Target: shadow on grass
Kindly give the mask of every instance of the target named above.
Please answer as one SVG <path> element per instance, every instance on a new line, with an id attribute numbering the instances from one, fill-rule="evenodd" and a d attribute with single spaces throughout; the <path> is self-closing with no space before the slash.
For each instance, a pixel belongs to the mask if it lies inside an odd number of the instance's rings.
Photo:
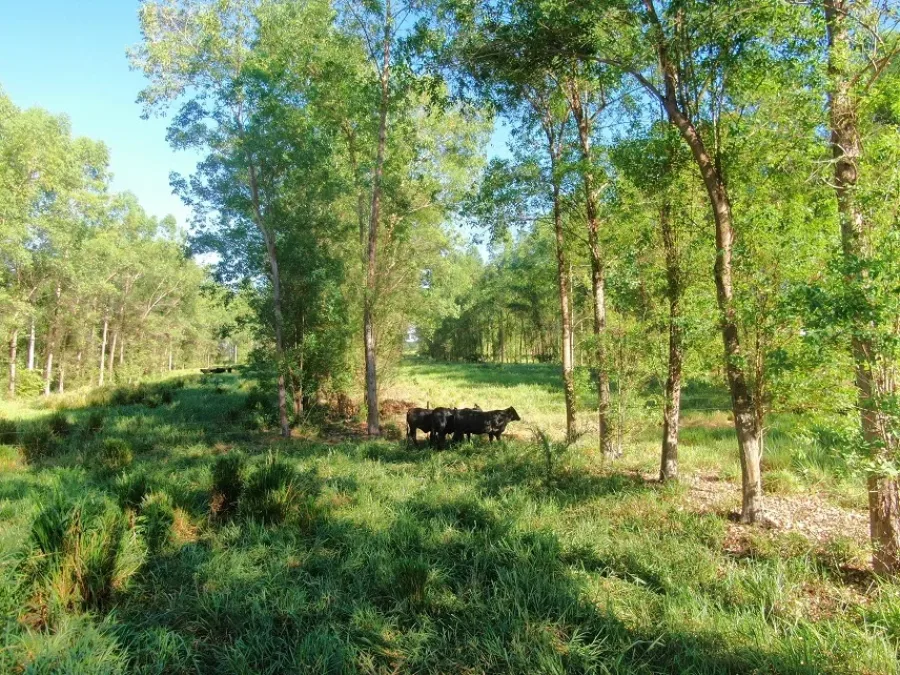
<path id="1" fill-rule="evenodd" d="M 525 488 L 535 499 L 552 498 L 563 505 L 567 505 L 611 495 L 622 495 L 653 491 L 655 484 L 646 482 L 641 476 L 629 473 L 616 473 L 598 474 L 562 467 L 553 470 L 548 480 L 546 470 L 540 459 L 531 454 L 523 455 L 503 455 L 489 460 L 476 479 L 480 492 L 487 496 L 499 496 L 513 488 Z"/>
<path id="2" fill-rule="evenodd" d="M 635 631 L 588 599 L 582 580 L 569 569 L 575 565 L 646 587 L 653 577 L 648 570 L 636 570 L 632 561 L 567 555 L 552 532 L 524 532 L 473 499 L 426 500 L 420 496 L 395 505 L 393 519 L 376 531 L 323 509 L 312 526 L 302 531 L 291 525 L 265 528 L 246 522 L 224 526 L 216 535 L 227 547 L 191 543 L 150 562 L 138 583 L 119 599 L 115 629 L 135 668 L 172 672 L 195 670 L 222 672 L 556 672 L 744 672 L 755 669 L 787 673 L 817 672 L 782 654 L 723 644 L 722 640 L 669 629 L 653 634 Z M 651 588 L 663 592 L 661 582 Z"/>

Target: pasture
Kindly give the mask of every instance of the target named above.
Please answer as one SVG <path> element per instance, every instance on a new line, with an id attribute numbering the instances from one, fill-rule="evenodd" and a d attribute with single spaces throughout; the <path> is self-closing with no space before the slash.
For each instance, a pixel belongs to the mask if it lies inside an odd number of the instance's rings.
<path id="1" fill-rule="evenodd" d="M 240 374 L 184 375 L 139 386 L 52 397 L 47 404 L 1 404 L 0 450 L 0 672 L 279 673 L 649 673 L 672 672 L 884 673 L 897 671 L 900 642 L 900 585 L 876 579 L 868 570 L 862 482 L 841 466 L 834 447 L 791 416 L 773 418 L 765 459 L 767 496 L 793 518 L 770 528 L 745 528 L 729 520 L 738 503 L 736 447 L 726 413 L 713 411 L 728 395 L 701 383 L 686 389 L 680 484 L 662 487 L 651 480 L 658 461 L 658 426 L 651 410 L 627 430 L 624 458 L 605 462 L 587 434 L 569 449 L 560 443 L 565 422 L 557 368 L 552 366 L 451 365 L 411 360 L 401 365 L 384 387 L 387 437 L 369 442 L 358 433 L 359 423 L 315 416 L 288 441 L 276 437 L 271 401 Z M 524 419 L 509 426 L 509 440 L 489 445 L 485 437 L 438 452 L 403 442 L 402 404 L 515 406 Z M 586 392 L 580 422 L 588 431 L 593 417 Z"/>

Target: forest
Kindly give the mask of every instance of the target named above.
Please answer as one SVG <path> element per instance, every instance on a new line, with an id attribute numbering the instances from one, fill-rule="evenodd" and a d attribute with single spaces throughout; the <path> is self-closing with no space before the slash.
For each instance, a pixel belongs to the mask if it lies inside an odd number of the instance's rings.
<path id="1" fill-rule="evenodd" d="M 107 146 L 73 134 L 67 117 L 17 105 L 0 89 L 0 333 L 5 341 L 0 414 L 0 516 L 12 525 L 0 540 L 1 608 L 11 610 L 0 650 L 0 669 L 70 672 L 81 648 L 87 672 L 892 672 L 900 654 L 900 108 L 900 3 L 882 0 L 145 0 L 136 5 L 141 39 L 123 54 L 145 85 L 136 95 L 145 117 L 164 117 L 168 146 L 200 156 L 195 172 L 170 175 L 171 188 L 191 211 L 190 223 L 149 216 L 133 194 L 113 191 Z M 403 441 L 407 407 L 518 409 L 509 440 L 413 448 Z M 235 367 L 236 374 L 198 374 L 211 366 Z M 200 577 L 211 595 L 184 590 Z"/>

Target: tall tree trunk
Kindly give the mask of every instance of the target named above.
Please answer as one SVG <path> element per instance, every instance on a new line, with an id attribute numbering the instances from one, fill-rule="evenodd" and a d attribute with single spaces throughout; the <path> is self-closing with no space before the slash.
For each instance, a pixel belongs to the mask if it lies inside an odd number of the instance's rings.
<path id="1" fill-rule="evenodd" d="M 35 346 L 36 340 L 35 319 L 32 315 L 30 322 L 30 328 L 28 352 L 28 363 L 27 368 L 29 371 L 34 370 L 35 364 Z"/>
<path id="2" fill-rule="evenodd" d="M 275 244 L 271 235 L 265 238 L 273 286 L 273 300 L 275 321 L 276 349 L 278 357 L 278 401 L 281 435 L 286 438 L 290 437 L 290 424 L 287 412 L 287 399 L 284 369 L 286 360 L 283 339 L 283 318 L 281 292 L 280 275 Z"/>
<path id="3" fill-rule="evenodd" d="M 256 170 L 252 158 L 248 156 L 249 177 L 256 224 L 264 239 L 270 271 L 273 290 L 273 305 L 275 328 L 277 364 L 278 370 L 277 387 L 280 429 L 282 437 L 290 438 L 290 424 L 287 411 L 287 403 L 286 384 L 284 372 L 286 362 L 283 335 L 283 317 L 280 276 L 274 232 L 269 231 L 264 222 L 260 200 Z"/>
<path id="4" fill-rule="evenodd" d="M 108 375 L 111 383 L 115 383 L 114 376 L 115 378 L 115 358 L 117 347 L 118 337 L 119 333 L 117 328 L 113 332 L 113 336 L 110 345 L 107 364 L 108 370 Z"/>
<path id="5" fill-rule="evenodd" d="M 51 392 L 52 372 L 54 356 L 52 343 L 48 345 L 45 365 L 44 382 L 44 395 L 48 396 Z"/>
<path id="6" fill-rule="evenodd" d="M 593 309 L 593 327 L 596 345 L 598 414 L 598 429 L 601 452 L 608 457 L 615 457 L 621 454 L 621 447 L 616 443 L 614 431 L 611 422 L 610 389 L 606 350 L 607 334 L 605 298 L 605 263 L 599 241 L 599 213 L 593 171 L 593 160 L 591 142 L 591 122 L 583 106 L 580 92 L 574 82 L 569 83 L 569 101 L 578 129 L 583 168 L 582 173 L 588 229 L 588 239 L 591 262 L 591 274 Z"/>
<path id="7" fill-rule="evenodd" d="M 103 386 L 105 377 L 105 364 L 108 333 L 108 322 L 109 324 L 108 313 L 104 317 L 101 347 L 98 384 L 99 386 Z"/>
<path id="8" fill-rule="evenodd" d="M 561 355 L 566 411 L 566 441 L 573 442 L 576 437 L 576 403 L 572 354 L 572 331 L 570 301 L 570 291 L 568 281 L 568 267 L 564 245 L 564 236 L 562 220 L 562 209 L 559 180 L 556 174 L 556 160 L 554 158 L 553 213 L 556 244 L 557 276 L 560 304 Z"/>
<path id="9" fill-rule="evenodd" d="M 8 391 L 10 398 L 14 398 L 16 393 L 16 377 L 18 328 L 14 328 L 11 334 L 9 345 L 9 378 Z"/>
<path id="10" fill-rule="evenodd" d="M 52 373 L 53 362 L 58 328 L 59 309 L 61 294 L 61 286 L 57 285 L 55 293 L 55 304 L 48 333 L 46 363 L 44 377 L 44 395 L 49 395 L 51 391 Z"/>
<path id="11" fill-rule="evenodd" d="M 667 296 L 669 304 L 669 340 L 668 373 L 665 391 L 664 418 L 660 473 L 660 480 L 664 482 L 678 478 L 678 450 L 683 357 L 684 353 L 680 305 L 682 291 L 681 284 L 681 274 L 676 233 L 672 220 L 670 204 L 666 201 L 660 209 L 660 223 L 665 252 L 667 284 Z"/>
<path id="12" fill-rule="evenodd" d="M 734 424 L 738 440 L 742 473 L 742 522 L 756 523 L 762 511 L 761 454 L 760 430 L 757 426 L 755 406 L 743 367 L 743 356 L 739 337 L 732 279 L 732 247 L 734 236 L 732 212 L 726 188 L 694 127 L 683 115 L 669 112 L 691 149 L 704 181 L 713 212 L 717 253 L 714 271 L 717 300 L 720 316 L 720 328 L 723 340 L 726 376 L 731 394 Z"/>
<path id="13" fill-rule="evenodd" d="M 65 376 L 66 368 L 65 359 L 61 356 L 59 367 L 59 375 L 57 391 L 59 393 L 64 393 L 65 389 Z"/>
<path id="14" fill-rule="evenodd" d="M 380 213 L 383 170 L 385 159 L 389 97 L 390 66 L 392 31 L 391 0 L 386 0 L 382 60 L 380 78 L 381 94 L 378 135 L 367 246 L 366 285 L 364 301 L 364 341 L 366 377 L 367 429 L 369 436 L 376 436 L 380 434 L 377 382 L 376 343 L 374 316 L 377 288 L 376 265 L 377 238 Z"/>
<path id="15" fill-rule="evenodd" d="M 870 274 L 871 241 L 867 241 L 870 229 L 855 199 L 862 146 L 858 125 L 858 105 L 853 92 L 852 56 L 848 28 L 849 2 L 837 0 L 824 0 L 828 45 L 828 71 L 830 80 L 829 103 L 832 149 L 834 160 L 834 185 L 838 206 L 843 256 L 848 269 L 845 278 L 846 284 L 861 287 L 865 285 Z M 895 438 L 890 432 L 890 421 L 880 402 L 896 394 L 894 381 L 890 374 L 892 364 L 888 364 L 871 334 L 873 327 L 865 316 L 857 315 L 853 319 L 851 347 L 854 362 L 861 430 L 865 442 L 873 451 L 875 460 L 892 459 L 897 451 Z M 877 573 L 896 574 L 900 571 L 900 494 L 897 478 L 873 473 L 868 478 L 870 533 L 873 550 L 873 567 Z"/>
<path id="16" fill-rule="evenodd" d="M 678 68 L 669 57 L 667 40 L 652 0 L 643 0 L 655 36 L 658 59 L 664 82 L 664 91 L 661 101 L 671 124 L 677 128 L 682 138 L 689 147 L 706 189 L 714 221 L 717 254 L 714 271 L 721 334 L 723 339 L 725 370 L 731 395 L 734 424 L 738 441 L 742 473 L 742 499 L 741 522 L 757 523 L 762 511 L 762 497 L 760 438 L 761 430 L 757 428 L 755 405 L 744 370 L 737 320 L 732 279 L 732 250 L 734 235 L 732 210 L 727 189 L 719 167 L 710 155 L 693 122 L 682 110 L 678 100 Z M 640 73 L 633 73 L 639 80 L 646 81 Z"/>

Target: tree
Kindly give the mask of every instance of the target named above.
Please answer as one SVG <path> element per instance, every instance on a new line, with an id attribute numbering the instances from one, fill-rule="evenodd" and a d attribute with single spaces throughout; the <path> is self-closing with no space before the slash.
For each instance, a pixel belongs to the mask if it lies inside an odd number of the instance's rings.
<path id="1" fill-rule="evenodd" d="M 876 572 L 894 574 L 900 572 L 900 487 L 894 471 L 885 471 L 896 458 L 898 447 L 898 414 L 896 376 L 898 330 L 894 303 L 888 301 L 881 282 L 891 278 L 880 259 L 877 242 L 882 234 L 860 200 L 859 180 L 863 158 L 862 115 L 867 99 L 900 55 L 900 42 L 897 38 L 897 9 L 892 2 L 868 2 L 852 3 L 845 0 L 823 0 L 821 7 L 824 15 L 827 40 L 828 106 L 833 162 L 833 182 L 839 221 L 848 320 L 862 435 L 873 461 L 868 478 L 870 526 L 873 549 L 873 564 Z"/>
<path id="2" fill-rule="evenodd" d="M 143 43 L 131 52 L 132 65 L 143 71 L 151 83 L 140 95 L 146 111 L 165 110 L 175 99 L 184 101 L 169 130 L 169 139 L 174 147 L 197 147 L 209 150 L 208 158 L 199 165 L 193 188 L 195 193 L 227 218 L 247 220 L 255 226 L 263 240 L 273 296 L 274 337 L 278 370 L 277 381 L 279 418 L 282 437 L 290 436 L 285 378 L 285 355 L 281 273 L 279 267 L 277 225 L 269 208 L 276 195 L 270 191 L 281 180 L 279 175 L 269 173 L 260 156 L 269 149 L 265 132 L 254 117 L 260 101 L 248 87 L 247 70 L 252 67 L 251 58 L 258 3 L 233 0 L 222 2 L 161 0 L 143 4 L 140 11 Z"/>

